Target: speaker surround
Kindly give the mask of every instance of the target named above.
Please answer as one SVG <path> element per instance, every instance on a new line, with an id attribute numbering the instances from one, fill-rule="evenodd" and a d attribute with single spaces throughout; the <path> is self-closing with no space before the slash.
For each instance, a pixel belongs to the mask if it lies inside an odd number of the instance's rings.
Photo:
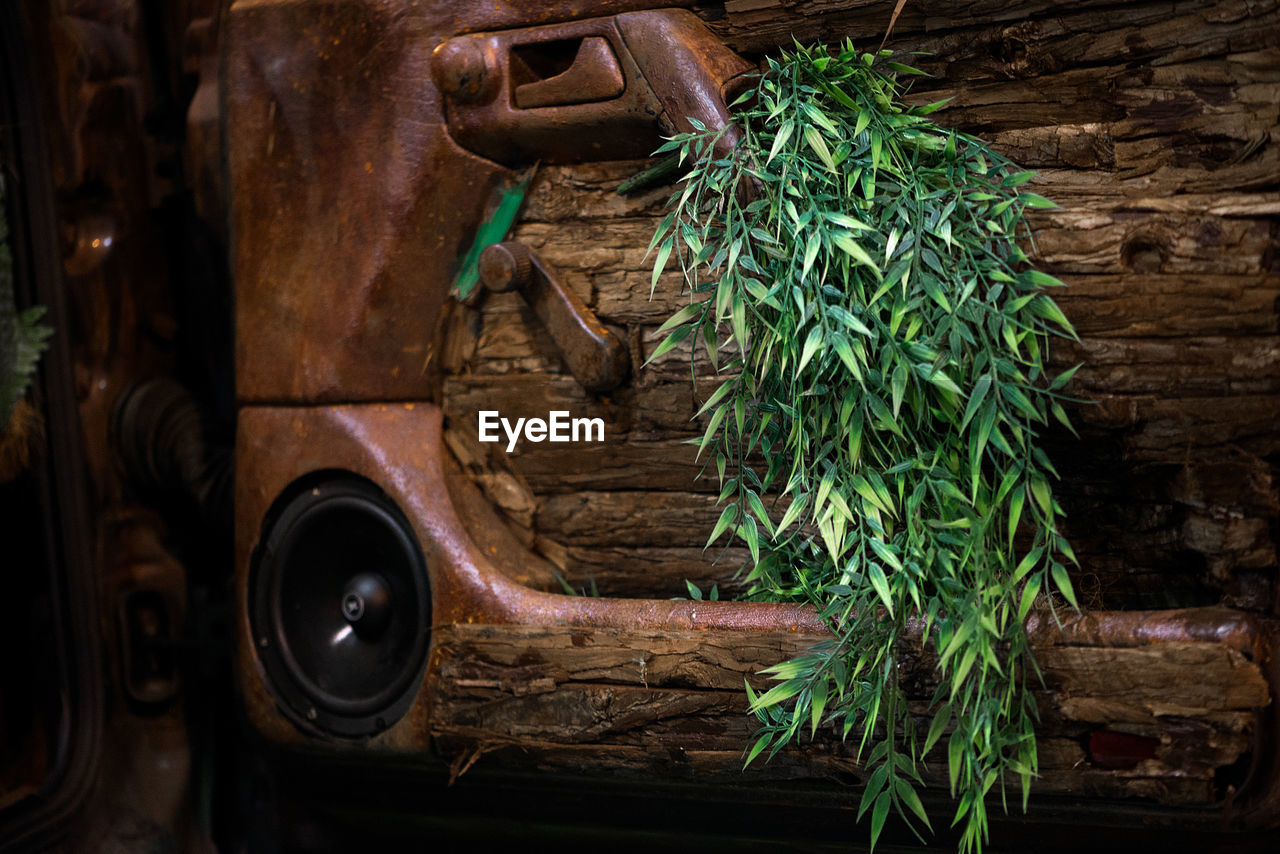
<path id="1" fill-rule="evenodd" d="M 253 636 L 270 690 L 288 717 L 304 729 L 345 737 L 371 736 L 395 723 L 409 707 L 420 685 L 430 634 L 430 592 L 425 560 L 408 521 L 393 501 L 371 482 L 347 473 L 331 473 L 287 491 L 267 519 L 255 560 L 249 592 Z"/>

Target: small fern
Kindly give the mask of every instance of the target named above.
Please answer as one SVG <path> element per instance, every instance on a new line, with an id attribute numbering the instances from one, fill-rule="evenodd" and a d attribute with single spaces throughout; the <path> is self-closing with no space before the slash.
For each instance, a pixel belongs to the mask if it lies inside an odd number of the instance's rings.
<path id="1" fill-rule="evenodd" d="M 39 322 L 45 313 L 44 306 L 35 306 L 20 312 L 16 308 L 12 274 L 11 258 L 7 243 L 8 237 L 7 222 L 4 213 L 5 202 L 4 183 L 0 177 L 0 433 L 4 429 L 18 400 L 22 398 L 33 378 L 40 356 L 47 347 L 47 340 L 52 334 L 52 330 Z"/>

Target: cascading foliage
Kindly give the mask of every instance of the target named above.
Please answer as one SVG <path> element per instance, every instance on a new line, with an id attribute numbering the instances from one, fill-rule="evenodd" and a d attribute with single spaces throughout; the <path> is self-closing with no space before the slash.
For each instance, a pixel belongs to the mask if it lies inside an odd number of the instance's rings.
<path id="1" fill-rule="evenodd" d="M 924 766 L 947 769 L 964 851 L 980 850 L 987 837 L 986 795 L 1020 777 L 1023 808 L 1037 766 L 1032 689 L 1039 677 L 1023 621 L 1052 588 L 1076 606 L 1064 563 L 1076 560 L 1056 524 L 1062 513 L 1049 485 L 1055 469 L 1036 441 L 1051 416 L 1070 428 L 1059 394 L 1075 369 L 1048 381 L 1044 367 L 1050 335 L 1076 335 L 1045 289 L 1063 283 L 1030 267 L 1018 241 L 1030 238 L 1023 211 L 1053 204 L 1019 188 L 1032 178 L 972 136 L 938 128 L 926 116 L 942 104 L 904 108 L 896 75 L 921 73 L 846 45 L 839 51 L 800 47 L 774 61 L 734 108 L 742 139 L 729 159 L 714 154 L 710 130 L 680 135 L 666 143 L 689 168 L 653 240 L 654 282 L 673 256 L 682 268 L 691 301 L 665 324 L 655 358 L 690 338 L 724 378 L 701 410 L 710 415 L 699 453 L 718 470 L 724 508 L 708 544 L 730 532 L 749 547 L 749 598 L 813 603 L 833 635 L 830 641 L 768 671 L 777 684 L 750 701 L 761 725 L 746 762 L 824 727 L 856 740 L 868 781 L 859 816 L 870 810 L 873 847 L 892 806 L 913 827 L 930 824 L 916 792 Z M 905 695 L 898 666 L 921 638 L 936 667 L 933 697 Z"/>

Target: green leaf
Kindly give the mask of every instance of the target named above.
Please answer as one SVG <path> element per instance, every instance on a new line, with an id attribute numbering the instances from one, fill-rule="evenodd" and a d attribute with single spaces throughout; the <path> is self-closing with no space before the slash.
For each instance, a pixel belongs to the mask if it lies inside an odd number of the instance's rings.
<path id="1" fill-rule="evenodd" d="M 769 165 L 786 144 L 794 131 L 795 127 L 795 122 L 791 120 L 787 120 L 780 128 L 772 146 L 766 161 L 766 166 Z"/>
<path id="2" fill-rule="evenodd" d="M 951 704 L 943 704 L 935 714 L 920 753 L 921 757 L 928 754 L 944 732 L 951 719 Z"/>
<path id="3" fill-rule="evenodd" d="M 1075 330 L 1065 315 L 1053 300 L 1047 296 L 1039 295 L 1027 306 L 1032 313 L 1053 323 L 1073 337 L 1075 337 Z"/>
<path id="4" fill-rule="evenodd" d="M 890 769 L 889 764 L 881 764 L 872 771 L 867 781 L 857 814 L 859 819 L 875 804 L 876 798 L 884 791 Z"/>
<path id="5" fill-rule="evenodd" d="M 926 366 L 922 366 L 920 372 L 926 380 L 946 390 L 956 394 L 960 394 L 960 389 L 956 383 L 942 370 L 931 370 Z"/>
<path id="6" fill-rule="evenodd" d="M 960 426 L 960 430 L 964 430 L 972 419 L 978 408 L 984 400 L 992 384 L 992 376 L 988 373 L 980 377 L 975 384 L 968 401 Z"/>
<path id="7" fill-rule="evenodd" d="M 743 764 L 744 770 L 768 745 L 771 738 L 771 733 L 766 732 L 758 737 L 754 745 L 748 753 Z"/>
<path id="8" fill-rule="evenodd" d="M 1020 490 L 1010 494 L 1008 537 L 1011 544 L 1016 533 L 1020 520 L 1025 498 L 1025 493 Z"/>
<path id="9" fill-rule="evenodd" d="M 729 505 L 724 508 L 719 519 L 713 529 L 711 534 L 708 538 L 707 544 L 708 548 L 724 531 L 728 529 L 735 519 L 737 514 L 737 505 Z"/>
<path id="10" fill-rule="evenodd" d="M 775 536 L 781 536 L 782 532 L 792 524 L 803 514 L 808 502 L 808 494 L 799 494 L 792 502 L 777 525 L 775 531 Z"/>
<path id="11" fill-rule="evenodd" d="M 653 362 L 673 349 L 685 340 L 693 328 L 689 326 L 683 326 L 677 328 L 666 337 L 653 352 L 646 361 L 646 364 Z"/>
<path id="12" fill-rule="evenodd" d="M 801 691 L 804 685 L 804 679 L 789 679 L 769 689 L 766 693 L 757 698 L 751 705 L 751 711 L 763 709 L 778 705 L 795 696 Z"/>
<path id="13" fill-rule="evenodd" d="M 899 778 L 896 782 L 896 790 L 899 800 L 907 806 L 931 832 L 932 830 L 927 814 L 917 793 L 905 779 Z"/>
<path id="14" fill-rule="evenodd" d="M 958 729 L 949 739 L 948 748 L 948 770 L 951 795 L 955 797 L 957 784 L 962 770 L 966 743 Z"/>
<path id="15" fill-rule="evenodd" d="M 651 288 L 656 288 L 657 282 L 663 271 L 672 251 L 673 245 L 673 238 L 668 238 L 663 241 L 659 247 L 655 260 L 651 278 Z"/>
<path id="16" fill-rule="evenodd" d="M 839 306 L 830 306 L 828 309 L 828 316 L 850 329 L 862 335 L 870 337 L 874 336 L 871 329 L 860 320 L 846 310 Z"/>
<path id="17" fill-rule="evenodd" d="M 803 134 L 805 140 L 808 145 L 819 158 L 829 171 L 835 172 L 835 166 L 832 160 L 831 154 L 826 144 L 817 128 L 811 126 L 805 128 Z"/>
<path id="18" fill-rule="evenodd" d="M 895 72 L 911 75 L 915 75 L 928 76 L 927 73 L 911 66 L 896 62 L 890 62 L 886 65 Z"/>
<path id="19" fill-rule="evenodd" d="M 973 625 L 968 619 L 959 624 L 949 642 L 943 650 L 939 659 L 939 666 L 945 666 L 948 660 L 953 657 L 956 651 L 962 648 L 973 634 Z"/>
<path id="20" fill-rule="evenodd" d="M 828 693 L 828 683 L 820 678 L 814 685 L 811 700 L 811 736 L 816 736 L 816 732 L 821 720 L 826 705 Z"/>
<path id="21" fill-rule="evenodd" d="M 838 136 L 839 132 L 829 118 L 811 102 L 802 102 L 800 105 L 801 109 L 809 120 L 832 136 Z"/>
<path id="22" fill-rule="evenodd" d="M 869 267 L 878 280 L 883 278 L 878 267 L 867 252 L 849 235 L 842 234 L 833 237 L 832 242 L 840 249 L 848 254 L 861 264 Z"/>
<path id="23" fill-rule="evenodd" d="M 975 646 L 969 646 L 963 653 L 959 664 L 952 673 L 951 678 L 952 689 L 950 693 L 950 699 L 954 700 L 956 693 L 963 684 L 976 660 L 979 649 Z"/>
<path id="24" fill-rule="evenodd" d="M 844 364 L 847 370 L 856 375 L 860 373 L 852 347 L 848 339 L 843 333 L 837 332 L 832 332 L 830 338 L 838 356 Z"/>
<path id="25" fill-rule="evenodd" d="M 675 327 L 680 326 L 701 315 L 706 308 L 701 303 L 687 306 L 679 311 L 665 322 L 657 331 L 658 335 L 666 332 Z"/>
<path id="26" fill-rule="evenodd" d="M 857 493 L 877 507 L 887 512 L 891 512 L 890 508 L 883 501 L 880 495 L 868 481 L 861 475 L 855 475 L 851 481 L 851 485 Z"/>
<path id="27" fill-rule="evenodd" d="M 893 374 L 891 382 L 892 404 L 892 412 L 895 419 L 898 417 L 902 401 L 906 388 L 908 376 L 907 368 L 904 363 L 899 363 Z"/>
<path id="28" fill-rule="evenodd" d="M 846 213 L 838 211 L 825 211 L 822 215 L 827 222 L 840 227 L 862 232 L 871 230 L 872 227 Z"/>
<path id="29" fill-rule="evenodd" d="M 884 604 L 891 617 L 893 616 L 893 604 L 887 579 L 882 569 L 875 562 L 868 565 L 867 577 L 873 588 Z"/>
<path id="30" fill-rule="evenodd" d="M 694 417 L 699 417 L 718 404 L 735 389 L 735 383 L 732 381 L 725 381 L 711 394 L 707 400 L 700 408 Z"/>
<path id="31" fill-rule="evenodd" d="M 1031 578 L 1023 589 L 1020 597 L 1020 601 L 1017 614 L 1017 618 L 1019 622 L 1024 621 L 1029 613 L 1041 588 L 1041 579 L 1038 575 Z"/>
<path id="32" fill-rule="evenodd" d="M 801 275 L 802 280 L 808 277 L 809 273 L 813 266 L 818 254 L 821 244 L 820 233 L 815 230 L 810 235 L 807 242 L 803 259 L 803 265 Z"/>
<path id="33" fill-rule="evenodd" d="M 1038 209 L 1058 209 L 1059 205 L 1048 199 L 1036 193 L 1027 192 L 1020 195 L 1020 200 L 1028 207 Z"/>
<path id="34" fill-rule="evenodd" d="M 916 115 L 927 115 L 945 107 L 955 96 L 951 96 L 946 98 L 931 102 L 925 105 L 913 108 L 912 112 Z"/>
<path id="35" fill-rule="evenodd" d="M 1079 609 L 1074 590 L 1066 570 L 1062 564 L 1056 562 L 1052 564 L 1051 572 L 1054 584 L 1075 610 Z"/>
<path id="36" fill-rule="evenodd" d="M 746 516 L 738 531 L 739 536 L 745 541 L 751 554 L 753 564 L 758 564 L 760 560 L 759 539 L 757 524 L 755 519 L 750 516 Z"/>
<path id="37" fill-rule="evenodd" d="M 871 851 L 874 852 L 875 846 L 884 826 L 891 805 L 889 791 L 884 791 L 877 798 L 872 812 L 871 833 Z"/>
<path id="38" fill-rule="evenodd" d="M 1044 552 L 1044 546 L 1036 546 L 1027 553 L 1019 563 L 1014 572 L 1012 580 L 1015 583 L 1019 582 L 1033 567 L 1037 565 Z"/>
<path id="39" fill-rule="evenodd" d="M 823 341 L 823 330 L 819 327 L 814 327 L 809 333 L 804 344 L 799 364 L 797 370 L 802 372 Z"/>
<path id="40" fill-rule="evenodd" d="M 701 458 L 705 450 L 716 436 L 716 432 L 724 419 L 724 412 L 728 411 L 728 406 L 721 405 L 716 407 L 707 423 L 707 429 L 698 443 L 698 454 L 695 458 Z"/>
<path id="41" fill-rule="evenodd" d="M 1029 488 L 1034 499 L 1046 517 L 1051 517 L 1053 513 L 1051 493 L 1048 482 L 1043 478 L 1038 476 L 1034 476 L 1029 483 Z"/>
<path id="42" fill-rule="evenodd" d="M 1067 428 L 1071 432 L 1078 437 L 1078 434 L 1069 419 L 1065 411 L 1061 405 L 1055 401 L 1051 405 L 1051 410 L 1055 418 Z"/>
<path id="43" fill-rule="evenodd" d="M 896 571 L 900 572 L 904 569 L 899 557 L 898 557 L 887 544 L 875 538 L 867 539 L 868 544 L 876 554 Z"/>
<path id="44" fill-rule="evenodd" d="M 1021 275 L 1030 285 L 1037 287 L 1065 287 L 1064 283 L 1052 276 L 1037 270 L 1031 269 L 1022 273 Z"/>
<path id="45" fill-rule="evenodd" d="M 734 294 L 731 303 L 731 321 L 734 339 L 741 348 L 745 348 L 748 341 L 748 332 L 746 320 L 746 306 L 740 295 Z"/>
<path id="46" fill-rule="evenodd" d="M 858 115 L 855 124 L 853 135 L 855 138 L 861 136 L 868 126 L 871 119 L 871 112 L 868 110 L 861 110 Z"/>
<path id="47" fill-rule="evenodd" d="M 1057 390 L 1062 388 L 1067 385 L 1081 366 L 1081 364 L 1078 364 L 1062 372 L 1054 379 L 1050 385 L 1050 390 Z"/>

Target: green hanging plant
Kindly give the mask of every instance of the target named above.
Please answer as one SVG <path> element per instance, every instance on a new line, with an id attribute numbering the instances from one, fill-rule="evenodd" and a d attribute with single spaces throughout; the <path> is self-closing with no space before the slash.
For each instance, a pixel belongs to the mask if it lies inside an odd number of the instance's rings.
<path id="1" fill-rule="evenodd" d="M 930 824 L 917 793 L 926 756 L 943 753 L 965 851 L 980 851 L 987 834 L 986 795 L 1020 777 L 1023 808 L 1037 767 L 1032 689 L 1039 677 L 1023 621 L 1052 586 L 1074 607 L 1077 603 L 1064 564 L 1076 559 L 1056 525 L 1062 511 L 1052 495 L 1053 465 L 1035 441 L 1051 416 L 1070 427 L 1059 393 L 1075 369 L 1048 382 L 1044 367 L 1050 334 L 1076 335 L 1045 289 L 1063 283 L 1026 265 L 1024 209 L 1052 207 L 1052 202 L 1019 188 L 1033 177 L 971 136 L 939 128 L 925 117 L 942 104 L 904 108 L 896 75 L 922 72 L 856 51 L 848 41 L 840 52 L 801 47 L 770 62 L 755 87 L 734 105 L 742 139 L 731 159 L 715 155 L 711 130 L 679 135 L 662 147 L 690 166 L 653 240 L 654 282 L 673 256 L 680 263 L 692 301 L 667 321 L 653 359 L 690 338 L 725 378 L 700 410 L 711 415 L 698 452 L 718 471 L 724 508 L 707 544 L 729 532 L 750 549 L 749 599 L 812 602 L 833 639 L 767 671 L 778 684 L 750 700 L 761 727 L 745 761 L 825 726 L 856 740 L 868 781 L 858 816 L 870 812 L 873 847 L 892 806 L 912 828 Z M 929 719 L 917 721 L 898 677 L 902 652 L 919 636 L 937 663 Z"/>

